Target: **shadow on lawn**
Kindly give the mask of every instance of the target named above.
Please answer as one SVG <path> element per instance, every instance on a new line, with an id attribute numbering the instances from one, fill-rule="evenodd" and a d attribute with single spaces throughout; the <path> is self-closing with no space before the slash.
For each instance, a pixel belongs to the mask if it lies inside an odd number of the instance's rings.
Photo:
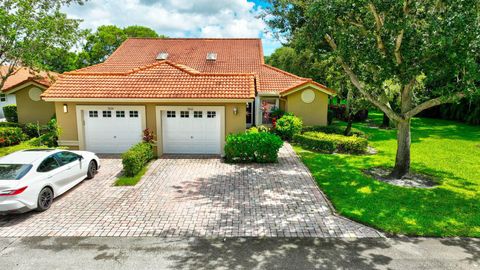
<path id="1" fill-rule="evenodd" d="M 340 155 L 329 155 L 319 154 L 303 150 L 300 155 L 322 189 L 332 202 L 339 213 L 362 223 L 390 232 L 411 235 L 450 236 L 480 236 L 480 199 L 476 196 L 467 196 L 460 192 L 455 192 L 442 186 L 430 189 L 406 188 L 391 185 L 373 179 L 363 174 L 360 169 L 380 166 L 387 167 L 391 165 L 368 156 L 356 159 L 350 156 Z M 419 172 L 423 172 L 437 177 L 450 178 L 449 182 L 457 183 L 457 187 L 469 191 L 475 191 L 472 184 L 447 172 L 424 167 L 416 166 Z"/>

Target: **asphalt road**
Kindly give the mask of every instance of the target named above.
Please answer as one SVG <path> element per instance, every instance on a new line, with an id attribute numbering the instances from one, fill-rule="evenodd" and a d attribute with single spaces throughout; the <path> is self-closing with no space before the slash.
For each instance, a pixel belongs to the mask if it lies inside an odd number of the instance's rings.
<path id="1" fill-rule="evenodd" d="M 199 269 L 339 269 L 480 269 L 480 239 L 456 239 L 402 238 L 347 239 L 277 238 L 255 239 L 251 238 L 229 239 L 203 239 L 197 238 L 183 239 L 144 237 L 139 238 L 125 237 L 91 237 L 87 238 L 71 237 L 32 237 L 28 238 L 0 238 L 0 269 L 109 269 Z"/>

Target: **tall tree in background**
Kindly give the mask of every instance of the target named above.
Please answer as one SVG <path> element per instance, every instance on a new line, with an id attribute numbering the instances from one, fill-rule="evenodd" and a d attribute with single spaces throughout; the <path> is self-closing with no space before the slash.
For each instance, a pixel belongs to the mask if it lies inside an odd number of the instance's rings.
<path id="1" fill-rule="evenodd" d="M 154 38 L 159 37 L 167 37 L 162 35 L 160 36 L 152 29 L 142 26 L 129 26 L 123 29 L 113 25 L 105 25 L 97 28 L 95 32 L 87 34 L 85 44 L 78 56 L 78 67 L 82 67 L 100 63 L 104 61 L 129 37 L 150 37 Z"/>
<path id="2" fill-rule="evenodd" d="M 0 66 L 8 66 L 7 69 L 0 71 L 0 88 L 2 88 L 8 77 L 13 75 L 16 71 L 18 66 L 25 66 L 34 69 L 42 68 L 41 62 L 47 55 L 49 49 L 54 48 L 69 50 L 77 41 L 79 37 L 78 25 L 80 21 L 69 19 L 65 14 L 60 11 L 61 6 L 72 2 L 83 3 L 83 1 L 53 0 L 2 0 L 0 3 Z"/>
<path id="3" fill-rule="evenodd" d="M 465 96 L 478 92 L 479 73 L 480 69 L 475 57 L 480 47 L 480 3 L 475 0 L 427 0 L 423 1 L 343 0 L 271 0 L 265 19 L 276 33 L 284 36 L 291 40 L 302 40 L 313 51 L 319 54 L 326 53 L 335 57 L 337 63 L 348 77 L 359 93 L 383 112 L 392 120 L 396 122 L 398 129 L 396 162 L 390 177 L 400 178 L 410 171 L 410 123 L 413 116 L 424 110 L 440 104 L 456 101 Z M 392 100 L 386 93 L 384 83 L 388 80 L 399 86 L 399 109 L 393 110 L 391 104 Z M 435 85 L 434 88 L 422 87 L 426 85 Z M 420 100 L 419 96 L 429 98 Z M 325 44 L 330 48 L 325 50 Z M 421 76 L 424 81 L 418 81 Z"/>

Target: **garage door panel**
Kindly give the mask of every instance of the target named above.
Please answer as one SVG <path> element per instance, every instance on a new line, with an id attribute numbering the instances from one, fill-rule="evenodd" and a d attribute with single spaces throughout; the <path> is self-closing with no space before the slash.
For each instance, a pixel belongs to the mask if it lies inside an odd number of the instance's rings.
<path id="1" fill-rule="evenodd" d="M 185 154 L 221 154 L 220 143 L 220 115 L 221 111 L 218 109 L 195 107 L 189 110 L 188 117 L 184 109 L 174 109 L 162 111 L 163 149 L 164 153 Z"/>
<path id="2" fill-rule="evenodd" d="M 84 110 L 85 149 L 97 153 L 122 153 L 128 150 L 133 145 L 141 141 L 142 139 L 142 120 L 143 114 L 139 113 L 138 114 L 139 108 L 115 110 L 111 110 L 98 108 L 94 108 Z M 104 114 L 105 111 L 110 111 L 110 114 Z M 91 113 L 96 111 L 98 113 Z M 117 111 L 121 112 L 123 113 L 117 113 Z"/>

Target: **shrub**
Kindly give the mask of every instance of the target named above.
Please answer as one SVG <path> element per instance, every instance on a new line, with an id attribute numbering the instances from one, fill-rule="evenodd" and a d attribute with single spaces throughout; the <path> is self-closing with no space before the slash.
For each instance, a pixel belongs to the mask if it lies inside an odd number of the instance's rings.
<path id="1" fill-rule="evenodd" d="M 3 127 L 20 127 L 20 124 L 19 123 L 9 122 L 0 122 L 0 128 Z"/>
<path id="2" fill-rule="evenodd" d="M 22 126 L 22 128 L 24 133 L 30 138 L 35 138 L 40 137 L 40 136 L 49 132 L 49 127 L 46 125 L 40 125 L 37 123 L 28 123 Z"/>
<path id="3" fill-rule="evenodd" d="M 276 162 L 278 157 L 278 152 L 284 142 L 276 135 L 265 132 L 247 132 L 249 133 L 235 134 L 228 135 L 226 139 L 225 152 L 225 157 L 227 162 L 238 163 L 256 162 L 261 163 L 265 163 Z"/>
<path id="4" fill-rule="evenodd" d="M 287 140 L 291 140 L 295 134 L 301 133 L 302 129 L 303 123 L 301 119 L 295 116 L 291 115 L 284 115 L 284 116 L 277 120 L 275 130 L 279 136 L 283 139 Z"/>
<path id="5" fill-rule="evenodd" d="M 142 138 L 143 142 L 150 143 L 150 144 L 154 143 L 154 135 L 152 131 L 148 128 L 146 128 L 143 132 L 143 136 Z"/>
<path id="6" fill-rule="evenodd" d="M 144 142 L 142 142 L 133 146 L 126 152 L 122 156 L 122 160 L 124 175 L 130 177 L 134 176 L 141 171 L 144 166 L 154 157 L 152 144 Z"/>
<path id="7" fill-rule="evenodd" d="M 58 138 L 62 130 L 58 127 L 56 119 L 52 118 L 49 122 L 44 128 L 45 130 L 44 134 L 42 134 L 39 138 L 41 143 L 49 147 L 57 147 L 58 145 Z"/>
<path id="8" fill-rule="evenodd" d="M 330 125 L 328 126 L 306 126 L 302 128 L 302 132 L 322 132 L 328 134 L 335 134 L 344 135 L 345 127 L 338 126 L 334 125 Z M 366 138 L 366 134 L 362 131 L 355 128 L 352 128 L 349 135 L 347 136 L 355 136 L 359 137 Z"/>
<path id="9" fill-rule="evenodd" d="M 320 132 L 307 132 L 303 134 L 298 134 L 294 136 L 294 141 L 298 143 L 303 147 L 310 150 L 322 152 L 331 153 L 335 152 L 357 154 L 364 153 L 367 149 L 368 145 L 368 141 L 364 138 L 353 136 L 346 136 L 335 134 L 328 134 Z"/>
<path id="10" fill-rule="evenodd" d="M 16 145 L 18 144 L 22 141 L 26 139 L 26 135 L 23 132 L 21 128 L 17 127 L 2 127 L 4 128 L 0 128 L 0 146 L 7 146 Z"/>
<path id="11" fill-rule="evenodd" d="M 269 128 L 263 125 L 261 125 L 257 127 L 253 126 L 246 130 L 246 133 L 254 133 L 269 132 L 270 130 Z"/>
<path id="12" fill-rule="evenodd" d="M 16 123 L 18 122 L 17 107 L 16 105 L 12 104 L 11 105 L 7 105 L 3 107 L 4 116 L 8 122 L 12 122 Z"/>

